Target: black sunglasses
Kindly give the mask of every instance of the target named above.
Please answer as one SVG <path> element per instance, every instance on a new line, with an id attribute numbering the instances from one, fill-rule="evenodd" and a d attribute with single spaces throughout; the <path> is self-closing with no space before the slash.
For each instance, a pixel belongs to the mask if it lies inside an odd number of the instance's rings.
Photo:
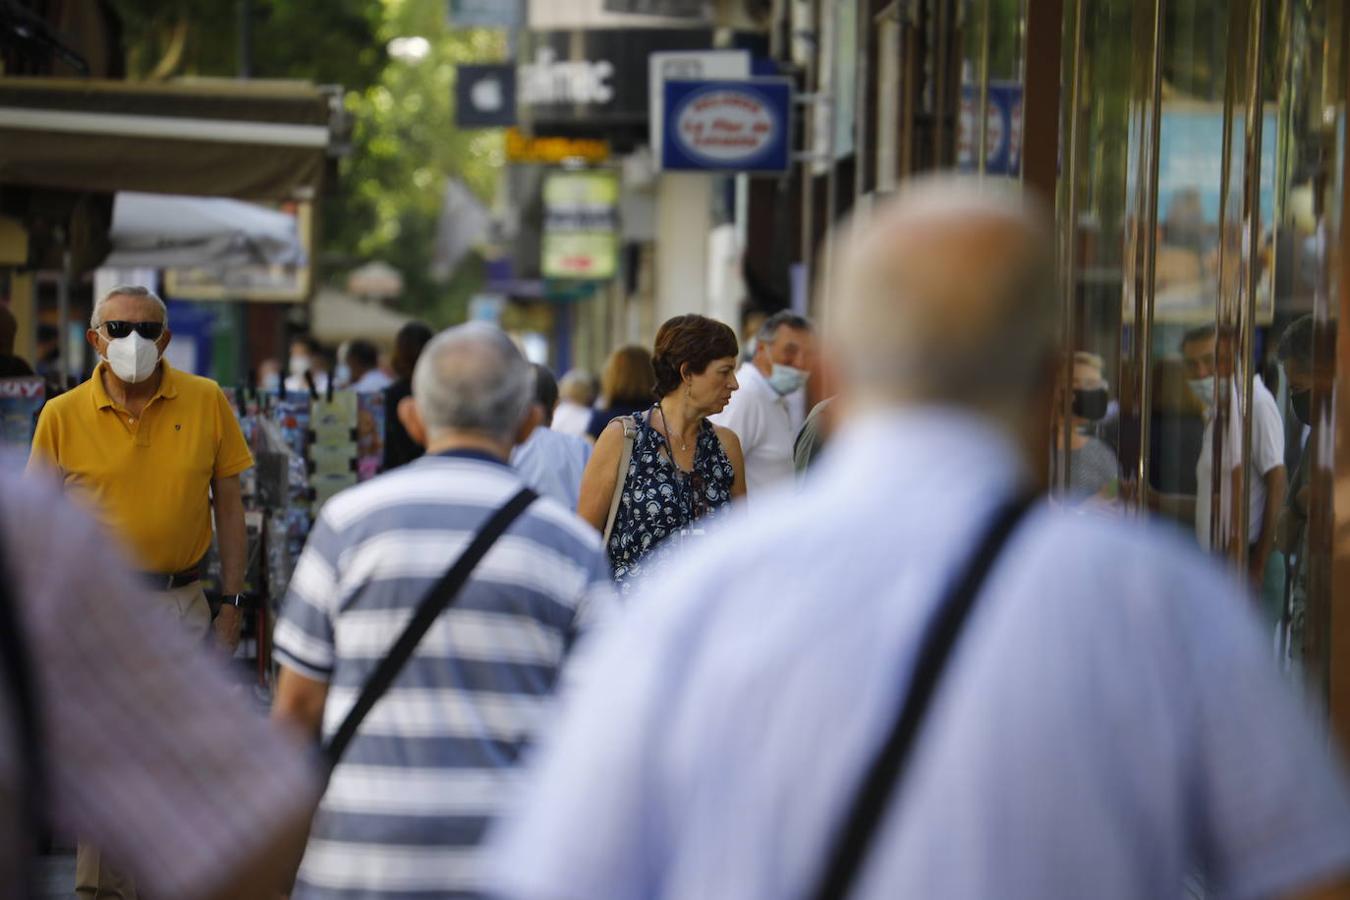
<path id="1" fill-rule="evenodd" d="M 145 339 L 153 341 L 158 339 L 163 334 L 164 324 L 160 322 L 148 321 L 137 322 L 119 321 L 108 321 L 102 324 L 110 339 L 121 339 L 129 336 L 133 330 L 141 335 Z"/>

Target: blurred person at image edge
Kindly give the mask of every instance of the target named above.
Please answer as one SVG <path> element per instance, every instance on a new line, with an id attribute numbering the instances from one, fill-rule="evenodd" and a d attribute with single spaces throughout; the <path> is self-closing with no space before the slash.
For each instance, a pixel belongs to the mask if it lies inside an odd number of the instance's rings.
<path id="1" fill-rule="evenodd" d="M 318 784 L 303 752 L 269 726 L 174 619 L 133 577 L 99 528 L 44 480 L 15 477 L 0 455 L 0 607 L 4 623 L 0 700 L 0 809 L 0 897 L 21 897 L 32 845 L 44 825 L 61 837 L 75 832 L 95 842 L 148 895 L 182 900 L 274 896 L 308 822 Z M 17 696 L 23 683 L 39 727 L 25 733 Z"/>
<path id="2" fill-rule="evenodd" d="M 837 244 L 829 359 L 840 375 L 841 427 L 811 480 L 735 516 L 670 569 L 592 646 L 532 771 L 521 813 L 498 833 L 490 891 L 515 900 L 675 897 L 1155 898 L 1180 895 L 1197 869 L 1212 896 L 1350 896 L 1350 788 L 1301 702 L 1277 671 L 1239 579 L 1167 529 L 1063 512 L 1029 498 L 1044 489 L 1060 350 L 1049 218 L 1009 188 L 931 176 L 911 181 Z"/>

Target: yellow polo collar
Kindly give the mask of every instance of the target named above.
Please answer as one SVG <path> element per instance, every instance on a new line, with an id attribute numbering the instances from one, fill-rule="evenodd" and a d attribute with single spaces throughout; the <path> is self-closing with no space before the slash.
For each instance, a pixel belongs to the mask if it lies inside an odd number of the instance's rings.
<path id="1" fill-rule="evenodd" d="M 162 374 L 161 383 L 155 395 L 151 398 L 151 402 L 160 398 L 167 400 L 178 397 L 178 383 L 180 376 L 170 365 L 166 359 L 161 359 Z M 103 409 L 115 406 L 114 402 L 106 390 L 102 374 L 106 362 L 100 361 L 91 376 L 93 401 L 97 409 Z"/>

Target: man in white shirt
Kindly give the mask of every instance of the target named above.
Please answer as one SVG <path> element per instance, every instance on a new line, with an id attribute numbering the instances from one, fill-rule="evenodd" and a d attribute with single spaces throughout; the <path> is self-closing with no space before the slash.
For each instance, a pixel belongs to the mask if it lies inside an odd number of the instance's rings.
<path id="1" fill-rule="evenodd" d="M 1190 873 L 1201 871 L 1211 896 L 1350 896 L 1350 785 L 1271 659 L 1238 583 L 1173 535 L 1141 521 L 1077 516 L 1042 502 L 1031 508 L 992 561 L 921 718 L 902 718 L 944 597 L 974 562 L 974 547 L 1011 499 L 1044 485 L 1061 351 L 1051 223 L 1009 187 L 930 176 L 911 180 L 837 244 L 828 359 L 840 378 L 841 426 L 814 475 L 795 496 L 780 492 L 692 549 L 579 658 L 558 725 L 543 742 L 519 813 L 498 835 L 488 894 L 510 900 L 681 898 L 975 898 L 1128 900 L 1182 896 Z M 913 751 L 892 790 L 865 791 L 883 805 L 850 890 L 817 891 L 866 780 L 898 723 L 915 721 Z"/>
<path id="2" fill-rule="evenodd" d="M 535 378 L 535 402 L 539 423 L 524 442 L 515 447 L 511 456 L 511 464 L 527 484 L 542 495 L 549 496 L 574 512 L 578 506 L 581 478 L 592 453 L 592 445 L 582 438 L 558 432 L 551 426 L 559 395 L 558 386 L 548 368 L 536 363 L 533 367 Z"/>
<path id="3" fill-rule="evenodd" d="M 594 411 L 593 407 L 596 396 L 596 381 L 588 372 L 578 369 L 572 369 L 562 376 L 558 383 L 559 402 L 553 413 L 552 429 L 560 433 L 581 438 L 585 438 Z"/>
<path id="4" fill-rule="evenodd" d="M 1238 404 L 1243 385 L 1234 362 L 1234 337 L 1209 325 L 1187 332 L 1182 341 L 1182 352 L 1191 388 L 1206 406 L 1206 422 L 1201 452 L 1196 464 L 1197 486 L 1195 521 L 1196 536 L 1204 548 L 1211 549 L 1212 483 L 1217 381 L 1222 379 L 1228 382 L 1229 399 L 1221 455 L 1230 477 L 1221 479 L 1220 508 L 1221 535 L 1237 527 L 1232 502 L 1240 479 L 1243 438 Z M 1253 376 L 1251 454 L 1246 466 L 1248 516 L 1246 540 L 1249 546 L 1249 570 L 1256 585 L 1263 584 L 1275 541 L 1275 532 L 1286 491 L 1284 426 L 1274 397 L 1258 376 Z"/>
<path id="5" fill-rule="evenodd" d="M 806 368 L 813 343 L 813 329 L 809 320 L 790 311 L 781 311 L 766 319 L 757 336 L 754 357 L 740 366 L 736 376 L 740 386 L 723 412 L 709 418 L 714 424 L 728 428 L 738 435 L 745 455 L 747 494 L 752 497 L 776 483 L 791 480 L 794 472 L 793 447 L 803 416 L 803 404 L 793 400 L 803 392 L 808 375 Z"/>

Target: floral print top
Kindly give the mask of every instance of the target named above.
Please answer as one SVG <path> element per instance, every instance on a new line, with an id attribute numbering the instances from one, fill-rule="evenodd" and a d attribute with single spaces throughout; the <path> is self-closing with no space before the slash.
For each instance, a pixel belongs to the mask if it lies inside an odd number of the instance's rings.
<path id="1" fill-rule="evenodd" d="M 615 581 L 622 594 L 628 594 L 644 574 L 679 548 L 683 538 L 699 532 L 708 523 L 692 524 L 716 514 L 729 504 L 735 473 L 712 424 L 705 420 L 701 423 L 691 473 L 679 469 L 671 459 L 663 434 L 651 425 L 651 411 L 634 416 L 636 428 L 633 450 L 607 550 Z"/>

